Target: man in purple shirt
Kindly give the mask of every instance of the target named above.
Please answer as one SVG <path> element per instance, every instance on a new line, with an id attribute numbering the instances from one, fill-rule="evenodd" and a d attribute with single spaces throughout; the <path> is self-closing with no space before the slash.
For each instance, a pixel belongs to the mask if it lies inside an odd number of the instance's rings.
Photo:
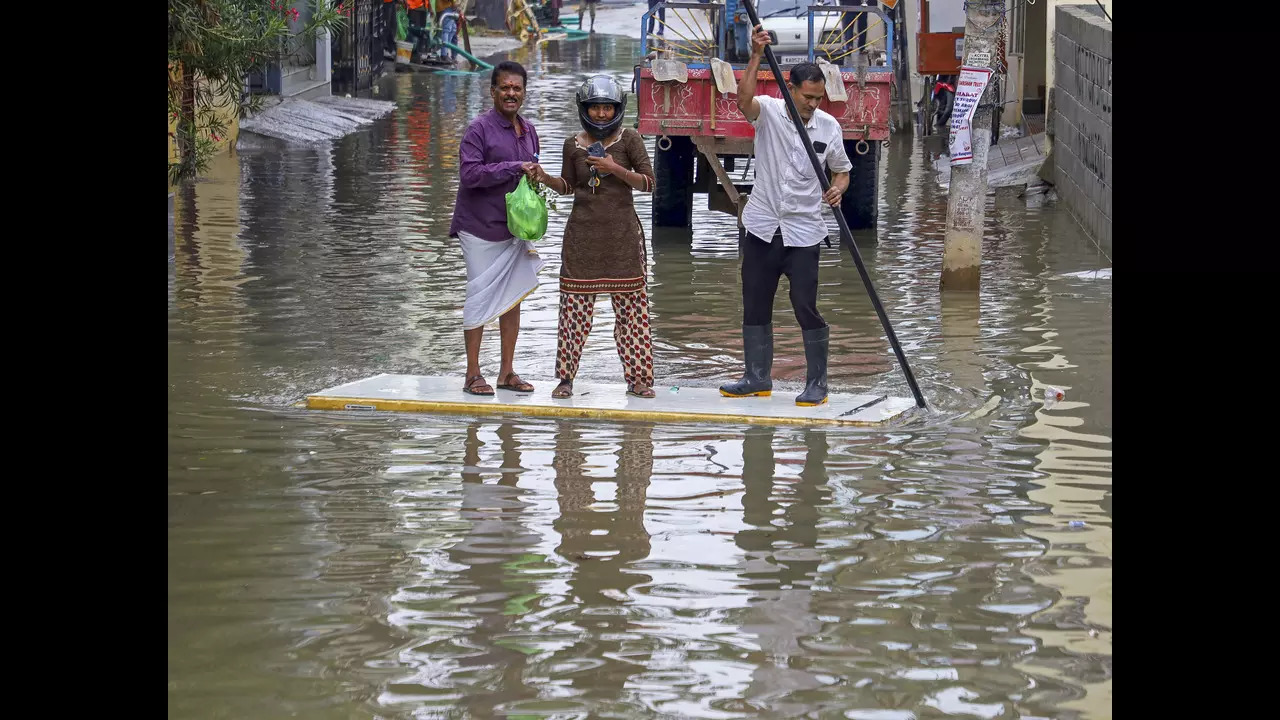
<path id="1" fill-rule="evenodd" d="M 522 175 L 537 176 L 540 145 L 534 126 L 518 114 L 525 97 L 527 73 L 520 64 L 508 61 L 496 65 L 491 76 L 491 96 L 495 106 L 474 120 L 464 133 L 459 152 L 461 178 L 449 236 L 460 241 L 468 273 L 463 319 L 467 366 L 463 391 L 475 395 L 494 396 L 494 388 L 487 384 L 480 370 L 479 355 L 484 326 L 498 318 L 501 342 L 498 388 L 527 394 L 535 389 L 513 371 L 513 358 L 520 320 L 520 302 L 538 286 L 537 273 L 544 264 L 532 243 L 513 237 L 507 226 L 505 195 L 515 189 Z"/>

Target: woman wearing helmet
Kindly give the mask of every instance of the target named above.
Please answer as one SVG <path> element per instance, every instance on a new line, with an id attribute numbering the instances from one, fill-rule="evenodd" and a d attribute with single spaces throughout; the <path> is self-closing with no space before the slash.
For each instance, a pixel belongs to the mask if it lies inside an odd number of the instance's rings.
<path id="1" fill-rule="evenodd" d="M 539 169 L 537 179 L 561 195 L 574 194 L 573 208 L 564 230 L 560 284 L 560 302 L 556 372 L 560 382 L 552 397 L 567 398 L 573 394 L 573 382 L 590 328 L 597 294 L 609 293 L 615 313 L 614 336 L 630 396 L 653 398 L 653 368 L 646 285 L 647 263 L 643 230 L 634 208 L 632 191 L 653 192 L 654 182 L 652 166 L 641 136 L 635 130 L 622 127 L 627 97 L 614 79 L 600 74 L 585 81 L 575 94 L 583 132 L 565 140 L 561 176 L 554 177 Z"/>

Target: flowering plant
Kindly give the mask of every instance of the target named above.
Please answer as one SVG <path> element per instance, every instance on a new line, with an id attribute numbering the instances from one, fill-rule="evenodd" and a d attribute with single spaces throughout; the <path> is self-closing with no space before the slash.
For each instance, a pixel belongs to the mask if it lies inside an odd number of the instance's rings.
<path id="1" fill-rule="evenodd" d="M 176 183 L 202 175 L 219 143 L 230 134 L 227 123 L 220 111 L 231 105 L 239 118 L 261 109 L 262 97 L 245 92 L 246 76 L 312 48 L 319 32 L 339 30 L 351 15 L 352 0 L 168 0 L 168 118 L 177 153 L 168 163 L 169 182 Z"/>

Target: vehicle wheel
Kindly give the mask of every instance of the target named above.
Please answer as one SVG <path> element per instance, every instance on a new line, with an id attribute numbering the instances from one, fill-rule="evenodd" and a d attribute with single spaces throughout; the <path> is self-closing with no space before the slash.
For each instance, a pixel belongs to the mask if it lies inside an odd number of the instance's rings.
<path id="1" fill-rule="evenodd" d="M 857 140 L 844 140 L 845 151 L 853 166 L 850 172 L 850 183 L 842 199 L 840 207 L 850 228 L 855 229 L 875 228 L 878 217 L 878 163 L 880 155 L 881 144 L 876 141 L 867 141 L 870 146 L 866 154 L 860 155 L 856 152 Z"/>
<path id="2" fill-rule="evenodd" d="M 692 219 L 695 158 L 695 148 L 690 138 L 681 136 L 668 136 L 670 147 L 664 150 L 659 146 L 667 144 L 660 137 L 656 148 L 654 161 L 655 185 L 652 203 L 652 223 L 654 227 L 669 227 L 690 228 Z"/>

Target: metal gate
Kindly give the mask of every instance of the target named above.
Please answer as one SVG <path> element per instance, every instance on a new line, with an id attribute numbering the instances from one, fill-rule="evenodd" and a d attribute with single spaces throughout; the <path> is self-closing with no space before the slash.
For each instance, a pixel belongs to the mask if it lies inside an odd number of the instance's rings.
<path id="1" fill-rule="evenodd" d="M 386 30 L 380 0 L 355 0 L 355 7 L 351 19 L 342 30 L 335 34 L 333 42 L 333 85 L 335 93 L 356 95 L 369 92 L 374 80 L 380 75 L 383 65 L 382 39 Z"/>

